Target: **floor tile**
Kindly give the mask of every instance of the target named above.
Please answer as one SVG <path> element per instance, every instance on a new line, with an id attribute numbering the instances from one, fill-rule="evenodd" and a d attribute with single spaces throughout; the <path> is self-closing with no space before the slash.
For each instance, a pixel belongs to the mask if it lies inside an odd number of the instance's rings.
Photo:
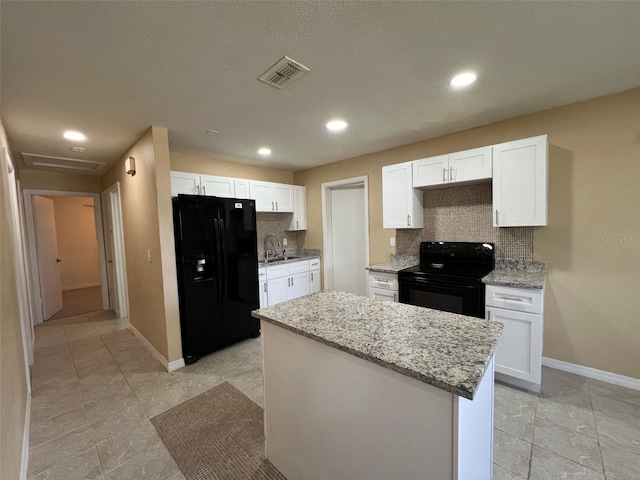
<path id="1" fill-rule="evenodd" d="M 103 398 L 113 395 L 120 394 L 134 394 L 124 376 L 119 376 L 115 375 L 109 382 L 95 383 L 88 383 L 82 386 L 82 395 L 86 403 L 96 402 Z"/>
<path id="2" fill-rule="evenodd" d="M 41 401 L 39 397 L 47 397 L 43 401 L 70 394 L 74 392 L 81 393 L 80 383 L 74 371 L 74 374 L 66 378 L 45 378 L 36 380 L 32 378 L 32 405 Z"/>
<path id="3" fill-rule="evenodd" d="M 84 406 L 83 396 L 81 390 L 73 383 L 73 387 L 66 392 L 62 389 L 52 389 L 47 391 L 48 393 L 42 393 L 32 396 L 31 411 L 31 418 L 37 420 L 50 418 L 61 414 L 72 409 L 79 407 Z"/>
<path id="4" fill-rule="evenodd" d="M 88 418 L 92 422 L 101 417 L 114 415 L 121 411 L 125 410 L 129 408 L 133 408 L 139 404 L 138 398 L 130 390 L 123 393 L 119 393 L 98 399 L 98 400 L 85 403 Z"/>
<path id="5" fill-rule="evenodd" d="M 526 478 L 529 471 L 531 451 L 532 445 L 529 443 L 514 436 L 499 430 L 494 430 L 494 462 L 510 471 Z"/>
<path id="6" fill-rule="evenodd" d="M 262 369 L 263 365 L 263 355 L 260 347 L 256 350 L 252 351 L 248 353 L 240 354 L 238 356 L 257 368 Z"/>
<path id="7" fill-rule="evenodd" d="M 240 375 L 229 378 L 228 381 L 246 395 L 249 392 L 253 392 L 257 389 L 263 389 L 264 387 L 262 371 L 256 368 Z"/>
<path id="8" fill-rule="evenodd" d="M 592 437 L 596 436 L 595 422 L 591 408 L 579 407 L 574 405 L 562 403 L 543 398 L 538 399 L 536 415 L 539 418 L 550 421 L 557 424 Z"/>
<path id="9" fill-rule="evenodd" d="M 554 453 L 534 445 L 532 453 L 531 468 L 529 480 L 556 480 L 560 479 L 567 480 L 605 480 L 603 475 Z"/>
<path id="10" fill-rule="evenodd" d="M 595 380 L 589 380 L 589 387 L 591 394 L 594 394 L 611 398 L 638 406 L 640 406 L 640 391 L 626 388 Z"/>
<path id="11" fill-rule="evenodd" d="M 29 449 L 29 467 L 28 474 L 32 476 L 38 474 L 79 454 L 93 447 L 94 445 L 91 429 L 86 426 Z"/>
<path id="12" fill-rule="evenodd" d="M 606 439 L 600 441 L 604 468 L 607 478 L 618 480 L 636 480 L 640 479 L 640 448 L 629 449 L 621 448 L 615 443 L 611 442 Z"/>
<path id="13" fill-rule="evenodd" d="M 531 442 L 534 430 L 534 416 L 498 402 L 495 402 L 494 415 L 494 426 L 498 429 L 511 434 L 526 441 Z"/>
<path id="14" fill-rule="evenodd" d="M 595 410 L 594 412 L 599 441 L 606 440 L 610 443 L 615 444 L 620 448 L 629 449 L 640 451 L 640 428 L 632 422 L 625 421 L 619 418 L 613 417 L 603 411 Z"/>
<path id="15" fill-rule="evenodd" d="M 493 475 L 492 480 L 526 480 L 527 477 L 520 476 L 495 463 L 493 465 Z"/>
<path id="16" fill-rule="evenodd" d="M 77 429 L 88 424 L 86 411 L 83 405 L 55 416 L 46 418 L 37 418 L 32 417 L 30 427 L 30 433 L 29 437 L 30 447 L 34 447 Z"/>
<path id="17" fill-rule="evenodd" d="M 124 377 L 120 369 L 114 361 L 100 365 L 92 364 L 95 366 L 91 367 L 84 364 L 78 367 L 78 377 L 81 387 L 103 383 L 107 383 L 120 382 Z"/>
<path id="18" fill-rule="evenodd" d="M 180 471 L 175 462 L 163 444 L 159 443 L 152 448 L 137 455 L 119 467 L 106 474 L 106 480 L 128 480 L 132 479 L 141 480 L 156 480 L 163 479 Z"/>
<path id="19" fill-rule="evenodd" d="M 151 449 L 161 442 L 160 438 L 152 424 L 147 420 L 125 432 L 97 445 L 97 452 L 104 475 L 124 464 L 136 456 Z"/>
<path id="20" fill-rule="evenodd" d="M 538 397 L 532 394 L 528 393 L 496 383 L 495 386 L 495 400 L 501 403 L 521 411 L 530 415 L 535 415 Z"/>
<path id="21" fill-rule="evenodd" d="M 101 470 L 95 447 L 93 447 L 71 458 L 32 478 L 34 480 L 101 480 L 103 479 Z"/>
<path id="22" fill-rule="evenodd" d="M 224 379 L 220 376 L 214 373 L 203 374 L 184 372 L 180 370 L 170 373 L 187 393 L 191 397 L 199 394 L 224 382 Z"/>
<path id="23" fill-rule="evenodd" d="M 163 412 L 187 400 L 192 397 L 185 390 L 180 387 L 180 389 L 175 389 L 160 391 L 153 394 L 148 394 L 140 399 L 140 402 L 144 407 L 147 413 L 150 418 Z"/>
<path id="24" fill-rule="evenodd" d="M 535 429 L 533 441 L 534 444 L 598 472 L 603 473 L 600 450 L 596 439 L 541 419 L 536 419 L 535 424 Z"/>
<path id="25" fill-rule="evenodd" d="M 113 437 L 125 432 L 148 419 L 147 411 L 142 404 L 138 402 L 139 403 L 130 405 L 109 415 L 99 417 L 91 422 L 91 427 L 94 435 L 94 439 L 97 444 L 104 442 Z"/>

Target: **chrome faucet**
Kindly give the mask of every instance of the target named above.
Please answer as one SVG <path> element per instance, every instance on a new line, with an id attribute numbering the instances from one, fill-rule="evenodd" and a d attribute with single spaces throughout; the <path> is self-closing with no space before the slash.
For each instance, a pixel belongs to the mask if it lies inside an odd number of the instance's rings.
<path id="1" fill-rule="evenodd" d="M 278 247 L 282 247 L 282 245 L 280 239 L 277 235 L 273 234 L 269 234 L 265 236 L 264 243 L 265 258 L 267 259 L 270 257 L 270 251 L 267 247 L 269 241 L 273 236 L 277 241 L 277 245 Z M 272 249 L 272 254 L 271 256 L 275 256 L 276 252 L 275 253 L 275 249 Z M 273 246 L 273 241 L 271 241 L 271 245 Z"/>

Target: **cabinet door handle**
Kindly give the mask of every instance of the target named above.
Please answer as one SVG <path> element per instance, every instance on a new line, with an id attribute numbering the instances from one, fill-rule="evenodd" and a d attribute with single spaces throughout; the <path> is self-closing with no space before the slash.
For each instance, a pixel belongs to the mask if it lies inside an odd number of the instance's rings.
<path id="1" fill-rule="evenodd" d="M 442 179 L 443 183 L 446 183 L 446 168 L 443 168 L 443 177 Z"/>
<path id="2" fill-rule="evenodd" d="M 278 211 L 278 203 L 276 200 L 275 205 L 275 210 Z"/>
<path id="3" fill-rule="evenodd" d="M 299 227 L 298 224 L 298 220 L 296 220 L 296 231 Z"/>
<path id="4" fill-rule="evenodd" d="M 496 220 L 496 225 L 499 226 L 499 213 L 498 209 L 495 210 Z"/>
<path id="5" fill-rule="evenodd" d="M 264 286 L 264 291 L 266 294 L 267 290 L 267 284 L 265 281 Z"/>
<path id="6" fill-rule="evenodd" d="M 206 195 L 206 185 L 202 187 L 202 193 L 203 191 L 202 195 Z"/>
<path id="7" fill-rule="evenodd" d="M 394 293 L 393 296 L 393 301 L 396 302 L 397 302 L 396 295 L 396 293 Z"/>
<path id="8" fill-rule="evenodd" d="M 486 310 L 486 320 L 490 320 L 490 311 L 488 310 Z"/>
<path id="9" fill-rule="evenodd" d="M 311 281 L 313 281 L 313 273 L 312 271 L 310 275 L 311 277 Z"/>
<path id="10" fill-rule="evenodd" d="M 407 215 L 408 222 L 407 225 L 408 226 L 410 227 L 411 225 L 411 216 L 409 215 Z"/>
<path id="11" fill-rule="evenodd" d="M 195 192 L 196 190 L 195 194 L 198 195 L 200 194 L 200 185 L 196 185 Z"/>
<path id="12" fill-rule="evenodd" d="M 272 200 L 272 211 L 275 211 L 274 203 Z"/>
<path id="13" fill-rule="evenodd" d="M 293 280 L 293 276 L 291 279 L 291 285 L 293 288 L 294 281 Z"/>

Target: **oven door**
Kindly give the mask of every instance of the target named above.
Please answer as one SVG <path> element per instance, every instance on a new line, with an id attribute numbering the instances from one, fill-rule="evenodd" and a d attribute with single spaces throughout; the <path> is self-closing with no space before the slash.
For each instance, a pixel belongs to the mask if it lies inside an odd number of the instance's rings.
<path id="1" fill-rule="evenodd" d="M 399 301 L 403 303 L 439 310 L 477 317 L 484 318 L 485 291 L 484 283 L 476 282 L 455 281 L 449 279 L 417 278 L 399 278 Z"/>

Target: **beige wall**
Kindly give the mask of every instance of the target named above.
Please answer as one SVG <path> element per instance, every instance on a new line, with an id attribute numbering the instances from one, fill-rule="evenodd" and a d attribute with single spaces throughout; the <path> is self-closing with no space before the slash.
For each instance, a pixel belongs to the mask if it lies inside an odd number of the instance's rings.
<path id="1" fill-rule="evenodd" d="M 166 249 L 173 248 L 173 232 L 166 229 L 172 224 L 170 192 L 168 137 L 166 129 L 152 127 L 102 176 L 102 190 L 116 183 L 120 183 L 130 316 L 131 325 L 136 328 L 165 359 L 172 361 L 181 358 L 179 323 L 177 308 L 177 284 L 175 270 L 175 253 Z M 135 177 L 125 174 L 124 161 L 130 156 L 134 157 L 137 171 Z M 147 250 L 151 251 L 151 263 L 147 259 Z"/>
<path id="2" fill-rule="evenodd" d="M 4 155 L 0 155 L 0 218 L 0 392 L 0 479 L 20 479 L 25 417 L 28 392 L 23 350 L 21 326 L 14 252 L 15 236 L 15 226 L 11 220 L 10 200 L 8 194 L 7 164 Z M 3 149 L 8 149 L 4 128 L 0 123 L 0 138 Z"/>
<path id="3" fill-rule="evenodd" d="M 45 171 L 21 169 L 19 178 L 23 189 L 33 189 L 97 193 L 101 193 L 101 181 L 99 176 L 65 173 L 50 171 Z"/>
<path id="4" fill-rule="evenodd" d="M 62 259 L 60 271 L 62 290 L 100 285 L 101 279 L 98 244 L 96 235 L 94 201 L 93 197 L 80 197 L 52 196 L 48 197 L 53 201 L 58 249 L 58 255 Z"/>
<path id="5" fill-rule="evenodd" d="M 549 226 L 536 229 L 534 235 L 534 258 L 548 262 L 549 273 L 546 295 L 544 340 L 544 356 L 640 379 L 640 315 L 637 307 L 640 288 L 640 200 L 638 192 L 640 172 L 640 88 L 625 92 L 513 119 L 418 143 L 371 154 L 295 173 L 295 183 L 307 186 L 308 229 L 306 235 L 298 235 L 298 245 L 308 248 L 322 248 L 320 183 L 361 175 L 369 175 L 370 263 L 385 262 L 393 251 L 387 244 L 394 231 L 381 229 L 381 166 L 543 134 L 549 134 Z"/>
<path id="6" fill-rule="evenodd" d="M 202 174 L 266 181 L 291 184 L 293 181 L 293 173 L 289 171 L 257 166 L 234 163 L 210 157 L 197 156 L 171 151 L 171 170 Z"/>

